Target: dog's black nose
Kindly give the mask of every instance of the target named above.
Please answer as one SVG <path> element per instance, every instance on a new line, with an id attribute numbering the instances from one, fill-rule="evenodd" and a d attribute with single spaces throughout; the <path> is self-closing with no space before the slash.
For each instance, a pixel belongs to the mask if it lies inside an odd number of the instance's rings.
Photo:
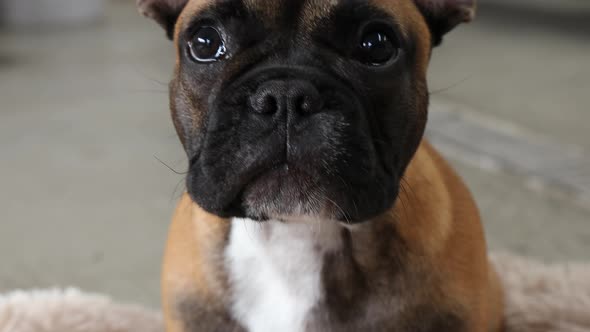
<path id="1" fill-rule="evenodd" d="M 322 106 L 322 100 L 319 92 L 315 86 L 310 82 L 303 80 L 272 80 L 264 83 L 259 86 L 255 93 L 250 99 L 250 104 L 253 111 L 262 114 L 286 113 L 296 114 L 312 114 L 320 111 Z"/>

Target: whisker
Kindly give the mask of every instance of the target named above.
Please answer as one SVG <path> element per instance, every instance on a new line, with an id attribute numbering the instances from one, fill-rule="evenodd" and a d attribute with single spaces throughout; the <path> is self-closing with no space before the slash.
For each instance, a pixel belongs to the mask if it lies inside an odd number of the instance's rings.
<path id="1" fill-rule="evenodd" d="M 148 74 L 144 71 L 137 67 L 134 67 L 133 69 L 138 75 L 147 80 L 162 86 L 164 86 L 168 87 L 169 85 L 169 83 L 161 81 L 153 76 Z"/>
<path id="2" fill-rule="evenodd" d="M 125 89 L 124 92 L 129 93 L 152 93 L 165 94 L 169 94 L 169 91 L 165 90 L 151 89 Z"/>
<path id="3" fill-rule="evenodd" d="M 467 76 L 464 78 L 453 84 L 441 89 L 430 91 L 429 93 L 431 96 L 434 95 L 447 91 L 456 87 L 462 84 L 473 77 L 475 75 L 473 74 L 468 76 Z"/>
<path id="4" fill-rule="evenodd" d="M 325 199 L 333 204 L 340 212 L 344 218 L 347 224 L 352 224 L 351 220 L 349 219 L 347 214 L 345 212 L 337 203 L 326 196 L 325 195 Z"/>
<path id="5" fill-rule="evenodd" d="M 416 197 L 416 195 L 412 187 L 408 181 L 404 178 L 402 177 L 400 182 L 400 186 L 404 186 L 404 190 L 409 190 L 409 191 L 412 196 L 413 197 L 408 197 L 409 200 L 410 198 L 415 199 Z"/>
<path id="6" fill-rule="evenodd" d="M 403 193 L 403 195 L 399 195 L 398 199 L 399 199 L 400 203 L 402 206 L 402 210 L 405 216 L 405 218 L 408 218 L 408 205 L 411 205 L 410 202 L 411 199 L 415 198 L 415 194 L 413 190 L 407 181 L 403 178 L 400 181 L 400 189 Z M 405 203 L 404 201 L 405 198 Z"/>
<path id="7" fill-rule="evenodd" d="M 179 189 L 180 186 L 181 188 L 181 184 L 184 183 L 185 179 L 183 178 L 184 179 L 180 179 L 176 185 L 174 190 L 171 196 L 170 201 L 172 202 L 179 199 L 182 195 L 182 192 L 181 194 L 177 196 Z M 184 192 L 186 192 L 186 186 L 183 191 Z"/>
<path id="8" fill-rule="evenodd" d="M 318 195 L 321 196 L 323 195 L 319 192 L 313 192 L 312 190 L 312 192 L 307 195 L 309 195 L 308 199 L 311 201 L 312 205 L 312 211 L 310 212 L 313 212 L 313 210 L 317 211 L 321 211 L 321 197 L 317 197 Z M 318 228 L 318 230 L 317 234 L 321 234 L 322 230 L 321 225 L 320 218 L 314 218 L 315 220 L 315 224 L 317 224 Z M 313 228 L 312 231 L 313 233 Z"/>
<path id="9" fill-rule="evenodd" d="M 153 157 L 159 162 L 171 171 L 178 175 L 184 175 L 188 174 L 188 171 L 184 172 L 180 172 L 176 170 L 164 162 L 155 155 Z"/>

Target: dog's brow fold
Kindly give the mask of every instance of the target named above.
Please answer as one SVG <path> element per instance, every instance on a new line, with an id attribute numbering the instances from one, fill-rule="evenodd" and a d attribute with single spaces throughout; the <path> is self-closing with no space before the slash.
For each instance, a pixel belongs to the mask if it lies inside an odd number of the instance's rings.
<path id="1" fill-rule="evenodd" d="M 268 22 L 277 19 L 283 19 L 296 20 L 304 27 L 313 28 L 336 12 L 346 12 L 359 19 L 364 19 L 363 15 L 368 8 L 374 13 L 379 13 L 385 16 L 390 14 L 371 1 L 349 0 L 260 0 L 220 0 L 216 1 L 203 1 L 202 5 L 197 7 L 200 9 L 186 14 L 187 20 L 180 29 L 188 29 L 201 19 L 209 17 L 222 20 L 229 18 L 242 17 L 245 13 L 255 16 L 261 16 Z"/>

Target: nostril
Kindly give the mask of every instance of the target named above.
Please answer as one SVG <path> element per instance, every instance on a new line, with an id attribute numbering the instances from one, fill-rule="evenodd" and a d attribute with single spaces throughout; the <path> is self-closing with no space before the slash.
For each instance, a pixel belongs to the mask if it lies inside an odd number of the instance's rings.
<path id="1" fill-rule="evenodd" d="M 321 99 L 307 96 L 297 98 L 296 105 L 296 111 L 302 114 L 311 114 L 316 113 L 322 110 L 323 106 Z"/>
<path id="2" fill-rule="evenodd" d="M 311 83 L 305 82 L 298 82 L 292 89 L 289 97 L 291 106 L 293 111 L 303 114 L 310 114 L 315 113 L 321 111 L 322 106 L 322 102 L 321 97 L 318 91 Z"/>
<path id="3" fill-rule="evenodd" d="M 276 98 L 272 94 L 268 92 L 264 92 L 258 93 L 250 97 L 250 105 L 254 112 L 261 114 L 268 114 L 276 112 L 278 105 Z"/>
<path id="4" fill-rule="evenodd" d="M 307 97 L 303 96 L 300 96 L 296 98 L 295 102 L 295 106 L 297 111 L 302 113 L 306 113 L 310 111 L 312 106 Z"/>
<path id="5" fill-rule="evenodd" d="M 320 112 L 323 106 L 322 99 L 318 90 L 311 82 L 304 80 L 291 80 L 272 80 L 265 82 L 258 87 L 254 94 L 249 97 L 249 103 L 252 111 L 259 114 L 271 114 L 287 112 L 293 114 L 297 113 L 302 115 Z"/>

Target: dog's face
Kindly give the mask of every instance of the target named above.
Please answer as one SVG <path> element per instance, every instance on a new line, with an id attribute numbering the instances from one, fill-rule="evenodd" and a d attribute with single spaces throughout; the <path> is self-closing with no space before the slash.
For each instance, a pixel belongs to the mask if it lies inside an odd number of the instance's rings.
<path id="1" fill-rule="evenodd" d="M 194 201 L 207 211 L 222 217 L 247 217 L 259 220 L 271 218 L 318 217 L 354 222 L 367 220 L 386 211 L 394 204 L 402 176 L 422 137 L 427 116 L 428 98 L 426 71 L 432 46 L 456 24 L 471 19 L 474 1 L 460 0 L 140 0 L 139 5 L 144 13 L 156 19 L 176 42 L 178 54 L 175 74 L 171 84 L 171 106 L 175 126 L 190 160 L 187 188 Z"/>

